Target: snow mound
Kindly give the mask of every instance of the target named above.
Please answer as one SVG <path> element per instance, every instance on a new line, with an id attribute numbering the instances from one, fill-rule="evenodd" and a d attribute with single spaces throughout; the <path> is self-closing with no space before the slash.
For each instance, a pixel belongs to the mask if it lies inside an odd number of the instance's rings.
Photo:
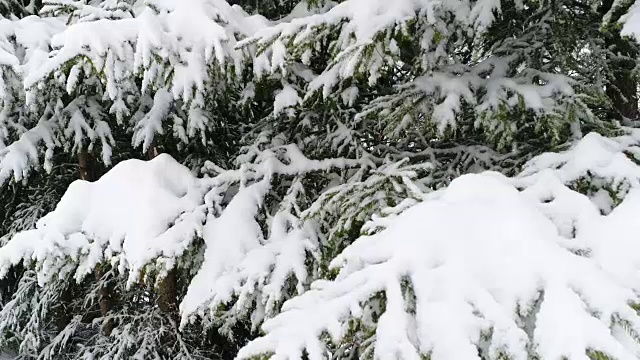
<path id="1" fill-rule="evenodd" d="M 515 187 L 512 181 L 496 172 L 463 176 L 453 181 L 448 188 L 399 215 L 377 234 L 361 237 L 332 262 L 332 267 L 341 269 L 336 281 L 316 281 L 308 292 L 285 303 L 282 313 L 264 323 L 266 335 L 252 342 L 238 353 L 241 359 L 269 352 L 279 359 L 299 359 L 305 350 L 311 359 L 322 359 L 324 354 L 323 333 L 327 333 L 336 343 L 348 335 L 351 318 L 365 323 L 371 318 L 373 297 L 383 293 L 385 301 L 375 329 L 375 357 L 382 359 L 420 359 L 422 354 L 429 354 L 432 360 L 463 359 L 479 359 L 478 346 L 492 359 L 506 353 L 513 359 L 528 359 L 533 351 L 544 359 L 588 359 L 586 351 L 598 350 L 620 359 L 637 358 L 613 334 L 614 319 L 625 322 L 635 329 L 640 327 L 640 318 L 629 304 L 639 300 L 632 290 L 620 284 L 617 278 L 600 268 L 598 261 L 577 254 L 567 248 L 554 223 L 535 201 Z"/>
<path id="2" fill-rule="evenodd" d="M 52 275 L 56 269 L 55 259 L 62 261 L 65 256 L 70 256 L 79 263 L 75 278 L 80 278 L 90 271 L 103 259 L 118 260 L 122 269 L 127 268 L 131 271 L 131 277 L 135 278 L 140 269 L 159 256 L 172 259 L 184 251 L 200 229 L 205 213 L 196 211 L 204 198 L 197 181 L 187 168 L 181 165 L 168 155 L 163 154 L 150 161 L 132 160 L 121 162 L 97 181 L 92 183 L 80 180 L 73 182 L 54 211 L 42 218 L 38 223 L 36 229 L 19 234 L 0 250 L 0 261 L 3 273 L 12 265 L 24 260 L 42 261 L 42 276 Z"/>

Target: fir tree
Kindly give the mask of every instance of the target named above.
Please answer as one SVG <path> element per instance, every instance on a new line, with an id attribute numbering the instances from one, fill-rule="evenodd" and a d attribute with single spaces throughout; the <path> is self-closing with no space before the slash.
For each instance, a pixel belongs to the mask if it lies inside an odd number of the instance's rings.
<path id="1" fill-rule="evenodd" d="M 364 0 L 326 1 L 251 0 L 49 1 L 42 3 L 5 2 L 0 4 L 0 101 L 0 197 L 5 210 L 0 216 L 0 274 L 3 278 L 0 345 L 24 359 L 203 359 L 207 358 L 342 359 L 368 358 L 389 359 L 632 359 L 640 356 L 640 330 L 637 233 L 638 189 L 640 185 L 638 114 L 638 4 L 622 1 L 496 1 Z"/>

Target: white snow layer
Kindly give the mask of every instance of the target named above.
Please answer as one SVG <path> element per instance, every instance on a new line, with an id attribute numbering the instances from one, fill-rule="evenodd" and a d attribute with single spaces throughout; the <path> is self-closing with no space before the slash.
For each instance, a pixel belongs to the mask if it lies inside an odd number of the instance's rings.
<path id="1" fill-rule="evenodd" d="M 225 208 L 215 207 L 216 199 L 203 200 L 215 179 L 198 179 L 166 154 L 149 161 L 129 160 L 119 164 L 97 182 L 74 181 L 55 210 L 40 220 L 36 229 L 17 234 L 0 252 L 1 271 L 21 261 L 37 260 L 42 281 L 67 268 L 69 256 L 80 265 L 75 275 L 80 278 L 105 259 L 131 271 L 133 282 L 142 267 L 160 258 L 165 268 L 171 267 L 196 236 L 205 238 L 205 258 L 182 303 L 183 320 L 224 303 L 234 304 L 232 311 L 242 314 L 247 299 L 255 299 L 262 312 L 264 335 L 248 344 L 238 355 L 240 359 L 266 353 L 277 359 L 300 359 L 305 351 L 312 360 L 327 355 L 326 341 L 339 341 L 347 336 L 354 320 L 373 330 L 376 359 L 418 359 L 425 353 L 435 360 L 479 359 L 478 345 L 494 357 L 505 353 L 514 359 L 528 359 L 534 351 L 543 359 L 588 359 L 586 351 L 601 351 L 619 359 L 637 359 L 639 349 L 630 338 L 640 333 L 640 318 L 632 306 L 640 301 L 640 224 L 635 220 L 640 211 L 639 167 L 628 157 L 638 153 L 638 133 L 610 139 L 591 133 L 566 152 L 542 155 L 529 162 L 520 176 L 511 178 L 492 172 L 460 176 L 444 189 L 424 195 L 424 201 L 397 215 L 373 219 L 366 228 L 383 230 L 357 239 L 330 264 L 340 272 L 335 280 L 318 280 L 305 292 L 306 272 L 304 256 L 316 246 L 313 234 L 285 205 L 270 221 L 270 235 L 265 239 L 255 218 L 270 187 L 270 176 L 241 187 Z M 590 199 L 566 186 L 584 178 L 610 185 L 612 196 L 624 198 L 616 208 L 604 210 L 598 197 Z M 299 280 L 297 297 L 285 302 L 282 312 L 272 312 L 274 304 L 282 299 L 280 292 L 289 273 Z M 372 310 L 382 294 L 385 299 L 379 318 L 372 320 Z M 282 204 L 296 198 L 295 191 Z"/>

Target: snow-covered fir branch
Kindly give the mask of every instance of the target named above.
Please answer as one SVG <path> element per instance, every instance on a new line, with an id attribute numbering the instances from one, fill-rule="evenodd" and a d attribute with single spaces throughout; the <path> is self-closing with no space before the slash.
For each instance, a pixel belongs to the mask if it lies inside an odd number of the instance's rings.
<path id="1" fill-rule="evenodd" d="M 640 357 L 640 264 L 637 221 L 640 178 L 639 86 L 638 4 L 631 1 L 383 0 L 304 1 L 288 0 L 45 0 L 0 0 L 0 323 L 0 347 L 23 359 L 454 359 L 635 359 Z"/>

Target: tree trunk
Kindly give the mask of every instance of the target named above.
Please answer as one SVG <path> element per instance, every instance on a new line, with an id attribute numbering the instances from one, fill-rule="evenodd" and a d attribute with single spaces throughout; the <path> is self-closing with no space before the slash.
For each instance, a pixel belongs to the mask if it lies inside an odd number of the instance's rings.
<path id="1" fill-rule="evenodd" d="M 177 273 L 175 267 L 168 271 L 167 275 L 161 280 L 158 289 L 158 306 L 161 311 L 165 313 L 170 314 L 172 318 L 176 319 L 178 314 L 177 293 Z"/>
<path id="2" fill-rule="evenodd" d="M 90 154 L 84 149 L 78 154 L 79 175 L 80 179 L 87 181 L 95 181 L 95 172 L 93 160 Z"/>
<path id="3" fill-rule="evenodd" d="M 69 315 L 68 304 L 73 300 L 72 291 L 72 284 L 69 285 L 60 295 L 56 304 L 53 305 L 52 308 L 53 321 L 58 331 L 62 331 L 69 323 L 71 319 Z"/>
<path id="4" fill-rule="evenodd" d="M 176 321 L 178 317 L 177 290 L 177 272 L 175 267 L 168 271 L 167 275 L 162 279 L 158 285 L 158 306 L 160 310 L 168 315 Z M 156 144 L 152 143 L 146 155 L 147 159 L 150 160 L 154 158 L 160 154 L 160 150 Z"/>
<path id="5" fill-rule="evenodd" d="M 99 290 L 99 304 L 100 312 L 103 317 L 108 315 L 109 311 L 112 309 L 114 301 L 113 296 L 113 285 L 109 284 L 102 286 Z M 104 335 L 109 336 L 114 328 L 114 323 L 113 319 L 108 319 L 103 325 L 102 330 Z M 94 274 L 96 281 L 100 281 L 104 277 L 105 273 L 98 265 L 94 270 Z"/>
<path id="6" fill-rule="evenodd" d="M 94 158 L 84 149 L 82 149 L 78 156 L 80 179 L 92 182 L 98 180 L 98 172 L 97 165 Z M 109 285 L 104 285 L 99 290 L 99 305 L 101 316 L 106 316 L 113 307 L 113 288 Z M 114 323 L 112 319 L 110 319 L 103 324 L 103 333 L 108 336 L 112 331 L 114 327 Z M 101 281 L 105 274 L 105 272 L 98 265 L 94 271 L 94 277 L 96 281 Z"/>

